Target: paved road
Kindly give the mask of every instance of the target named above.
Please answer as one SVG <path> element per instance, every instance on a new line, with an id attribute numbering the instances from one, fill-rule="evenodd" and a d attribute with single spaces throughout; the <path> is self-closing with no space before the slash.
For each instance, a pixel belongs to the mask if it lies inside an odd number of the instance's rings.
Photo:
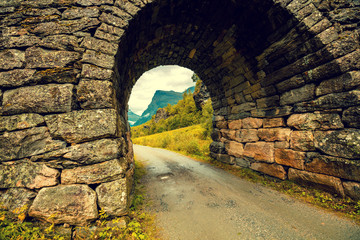
<path id="1" fill-rule="evenodd" d="M 150 210 L 156 213 L 158 224 L 165 239 L 174 240 L 180 239 L 185 240 L 209 240 L 264 239 L 268 240 L 273 239 L 289 240 L 302 239 L 320 239 L 333 240 L 360 239 L 360 226 L 354 224 L 353 222 L 300 202 L 280 193 L 253 183 L 245 181 L 207 164 L 198 162 L 178 154 L 165 150 L 136 145 L 134 146 L 136 158 L 145 164 L 149 173 L 144 177 L 144 183 L 148 191 L 149 197 L 153 203 Z"/>

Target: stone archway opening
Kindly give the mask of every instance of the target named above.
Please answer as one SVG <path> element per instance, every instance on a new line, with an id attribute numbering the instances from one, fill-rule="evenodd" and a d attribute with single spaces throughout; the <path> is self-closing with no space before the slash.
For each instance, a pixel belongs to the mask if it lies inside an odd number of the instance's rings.
<path id="1" fill-rule="evenodd" d="M 53 1 L 45 2 L 15 0 L 0 4 L 4 18 L 0 51 L 1 116 L 0 135 L 0 182 L 1 198 L 11 207 L 18 207 L 9 203 L 14 199 L 22 199 L 20 204 L 30 206 L 25 210 L 30 216 L 47 221 L 52 214 L 57 216 L 51 220 L 57 223 L 84 224 L 98 218 L 98 205 L 111 215 L 127 214 L 133 170 L 133 154 L 126 114 L 131 89 L 140 75 L 151 68 L 162 65 L 179 65 L 194 70 L 203 80 L 210 93 L 214 111 L 214 128 L 211 154 L 215 159 L 233 165 L 250 168 L 282 179 L 288 179 L 324 188 L 339 195 L 359 198 L 360 179 L 359 70 L 358 2 L 334 3 L 330 1 L 264 0 L 199 1 L 189 0 L 170 1 L 160 0 Z"/>

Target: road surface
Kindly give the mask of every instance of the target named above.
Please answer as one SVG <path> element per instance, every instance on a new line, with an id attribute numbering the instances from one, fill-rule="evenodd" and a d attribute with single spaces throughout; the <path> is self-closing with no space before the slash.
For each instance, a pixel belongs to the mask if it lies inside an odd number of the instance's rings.
<path id="1" fill-rule="evenodd" d="M 148 195 L 152 203 L 149 210 L 156 214 L 157 224 L 160 228 L 163 239 L 176 240 L 212 240 L 279 239 L 284 240 L 307 239 L 345 240 L 349 239 L 360 240 L 360 226 L 355 224 L 351 221 L 337 216 L 333 214 L 293 199 L 288 196 L 262 186 L 238 178 L 222 170 L 207 164 L 195 161 L 182 155 L 161 149 L 135 145 L 134 149 L 137 160 L 145 164 L 148 173 L 143 179 Z"/>

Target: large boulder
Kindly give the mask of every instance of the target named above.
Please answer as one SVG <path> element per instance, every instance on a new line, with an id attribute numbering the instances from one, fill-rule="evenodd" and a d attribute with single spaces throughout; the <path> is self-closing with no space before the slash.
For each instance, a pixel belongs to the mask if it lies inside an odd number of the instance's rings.
<path id="1" fill-rule="evenodd" d="M 86 185 L 61 185 L 53 187 L 41 189 L 38 194 L 29 210 L 29 216 L 34 217 L 49 222 L 57 224 L 63 223 L 67 223 L 71 225 L 84 225 L 98 218 L 97 199 L 95 191 Z"/>

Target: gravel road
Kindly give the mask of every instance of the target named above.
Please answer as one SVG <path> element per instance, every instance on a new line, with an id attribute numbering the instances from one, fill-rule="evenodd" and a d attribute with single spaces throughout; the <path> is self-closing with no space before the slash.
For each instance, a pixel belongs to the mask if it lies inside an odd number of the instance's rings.
<path id="1" fill-rule="evenodd" d="M 147 189 L 151 203 L 150 210 L 157 215 L 157 223 L 160 228 L 163 239 L 176 240 L 207 240 L 264 239 L 279 239 L 284 240 L 307 239 L 345 240 L 349 239 L 360 240 L 360 226 L 355 224 L 351 221 L 293 199 L 288 196 L 256 184 L 248 182 L 207 164 L 195 161 L 187 157 L 166 150 L 134 145 L 135 154 L 138 160 L 144 163 L 148 172 L 143 181 Z"/>

